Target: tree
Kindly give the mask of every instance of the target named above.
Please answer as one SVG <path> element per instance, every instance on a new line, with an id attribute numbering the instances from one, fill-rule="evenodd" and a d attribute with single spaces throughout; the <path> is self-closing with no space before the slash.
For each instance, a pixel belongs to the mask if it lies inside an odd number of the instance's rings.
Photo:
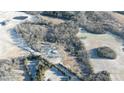
<path id="1" fill-rule="evenodd" d="M 102 58 L 115 59 L 117 55 L 116 55 L 115 51 L 108 47 L 104 46 L 105 47 L 100 47 L 96 49 L 97 56 Z"/>

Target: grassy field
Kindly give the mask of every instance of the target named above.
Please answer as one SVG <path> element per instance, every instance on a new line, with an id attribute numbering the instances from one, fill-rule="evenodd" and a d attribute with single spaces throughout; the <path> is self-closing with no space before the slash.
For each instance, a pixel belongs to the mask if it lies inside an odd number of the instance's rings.
<path id="1" fill-rule="evenodd" d="M 95 73 L 99 72 L 100 71 L 105 70 L 109 72 L 112 80 L 124 80 L 124 67 L 123 69 L 124 61 L 123 63 L 124 57 L 124 53 L 122 49 L 123 48 L 122 44 L 123 46 L 122 40 L 111 34 L 110 33 L 106 34 L 93 34 L 86 32 L 79 32 L 77 35 L 85 45 L 86 48 L 89 53 L 90 58 L 90 62 L 93 68 Z M 116 52 L 117 56 L 117 58 L 113 60 L 109 59 L 104 59 L 96 57 L 95 56 L 92 50 L 99 47 L 103 47 L 101 46 L 107 46 L 111 48 Z M 80 38 L 82 37 L 87 37 L 84 39 Z"/>

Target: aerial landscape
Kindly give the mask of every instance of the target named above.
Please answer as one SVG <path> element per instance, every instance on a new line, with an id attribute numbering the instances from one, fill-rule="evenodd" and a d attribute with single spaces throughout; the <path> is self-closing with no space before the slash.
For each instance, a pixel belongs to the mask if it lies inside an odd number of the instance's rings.
<path id="1" fill-rule="evenodd" d="M 0 11 L 0 81 L 123 81 L 124 79 L 124 11 Z"/>

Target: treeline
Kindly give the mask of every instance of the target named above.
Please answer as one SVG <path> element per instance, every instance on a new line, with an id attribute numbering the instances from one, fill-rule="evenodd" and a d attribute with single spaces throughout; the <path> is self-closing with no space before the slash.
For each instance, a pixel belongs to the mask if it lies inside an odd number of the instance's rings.
<path id="1" fill-rule="evenodd" d="M 27 13 L 34 13 L 35 17 L 38 14 L 54 17 L 59 18 L 67 19 L 71 22 L 74 22 L 74 25 L 78 26 L 83 28 L 89 32 L 97 34 L 103 34 L 107 32 L 111 32 L 117 35 L 118 35 L 123 38 L 124 34 L 123 29 L 124 29 L 123 24 L 122 24 L 112 15 L 114 12 L 123 14 L 123 11 L 106 12 L 100 11 L 37 11 L 39 12 L 31 11 L 27 11 Z"/>
<path id="2" fill-rule="evenodd" d="M 116 31 L 118 30 L 118 26 L 116 20 L 111 14 L 111 12 L 105 12 L 101 11 L 103 12 L 97 11 L 99 12 L 93 11 L 88 11 L 84 12 L 81 12 L 77 15 L 74 17 L 75 22 L 78 26 L 79 24 L 79 27 L 85 28 L 86 31 L 96 34 L 103 34 L 107 32 L 108 31 Z"/>
<path id="3" fill-rule="evenodd" d="M 70 55 L 74 56 L 76 60 L 78 63 L 79 65 L 80 63 L 80 69 L 82 70 L 82 74 L 81 72 L 79 77 L 81 77 L 83 81 L 84 80 L 92 80 L 90 81 L 97 80 L 110 80 L 110 76 L 108 72 L 104 71 L 94 74 L 96 73 L 93 73 L 93 70 L 89 62 L 89 58 L 86 50 L 84 46 L 79 39 L 79 38 L 76 37 L 76 33 L 78 33 L 78 27 L 73 25 L 73 23 L 72 23 L 66 22 L 68 23 L 64 23 L 57 26 L 53 29 L 52 29 L 49 31 L 48 32 L 46 35 L 47 35 L 46 38 L 48 42 L 57 43 L 61 44 L 65 46 L 67 53 L 68 51 Z"/>
<path id="4" fill-rule="evenodd" d="M 45 11 L 41 13 L 43 15 L 53 17 L 67 20 L 70 20 L 78 13 L 80 12 L 76 11 L 78 12 L 70 11 L 71 12 L 67 11 Z"/>
<path id="5" fill-rule="evenodd" d="M 75 56 L 75 58 L 80 65 L 82 70 L 82 71 L 81 75 L 83 76 L 84 75 L 88 75 L 93 72 L 92 71 L 90 64 L 88 62 L 88 57 L 87 52 L 84 46 L 76 36 L 76 33 L 78 33 L 78 27 L 77 27 L 73 25 L 68 23 L 64 23 L 56 26 L 51 26 L 53 27 L 47 26 L 47 27 L 39 25 L 23 23 L 24 24 L 20 24 L 16 29 L 26 41 L 30 47 L 36 51 L 40 51 L 42 41 L 43 42 L 47 42 L 56 43 L 60 44 L 64 46 L 67 52 L 69 52 L 70 55 Z"/>
<path id="6" fill-rule="evenodd" d="M 44 41 L 44 37 L 45 37 L 48 30 L 48 29 L 45 25 L 39 26 L 41 25 L 34 24 L 30 23 L 32 24 L 28 23 L 24 23 L 19 25 L 15 28 L 16 30 L 20 35 L 20 36 L 24 38 L 24 39 L 30 47 L 36 51 L 40 51 L 40 50 L 41 46 L 40 48 L 42 42 Z"/>
<path id="7" fill-rule="evenodd" d="M 67 52 L 69 52 L 70 55 L 75 57 L 75 58 L 78 63 L 79 65 L 80 63 L 80 68 L 82 71 L 81 75 L 82 77 L 86 75 L 90 75 L 88 74 L 92 73 L 92 68 L 89 63 L 88 56 L 87 52 L 84 46 L 79 39 L 79 38 L 76 37 L 76 33 L 78 33 L 78 27 L 75 26 L 67 22 L 68 23 L 64 23 L 59 25 L 55 27 L 49 31 L 47 33 L 45 38 L 47 42 L 58 43 L 64 45 Z"/>

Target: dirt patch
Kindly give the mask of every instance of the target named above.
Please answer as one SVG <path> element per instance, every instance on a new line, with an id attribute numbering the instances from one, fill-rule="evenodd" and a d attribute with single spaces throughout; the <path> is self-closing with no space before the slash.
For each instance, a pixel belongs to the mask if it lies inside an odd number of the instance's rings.
<path id="1" fill-rule="evenodd" d="M 45 16 L 41 16 L 44 20 L 48 20 L 47 21 L 52 23 L 53 24 L 57 24 L 64 23 L 64 20 L 56 18 L 49 17 Z"/>
<path id="2" fill-rule="evenodd" d="M 60 46 L 59 49 L 62 55 L 62 63 L 60 64 L 63 64 L 66 68 L 70 69 L 70 70 L 78 75 L 80 75 L 81 72 L 79 64 L 77 63 L 74 57 L 70 55 L 65 51 L 64 47 Z"/>
<path id="3" fill-rule="evenodd" d="M 112 15 L 114 17 L 121 23 L 124 24 L 124 15 L 117 13 L 113 12 Z"/>

